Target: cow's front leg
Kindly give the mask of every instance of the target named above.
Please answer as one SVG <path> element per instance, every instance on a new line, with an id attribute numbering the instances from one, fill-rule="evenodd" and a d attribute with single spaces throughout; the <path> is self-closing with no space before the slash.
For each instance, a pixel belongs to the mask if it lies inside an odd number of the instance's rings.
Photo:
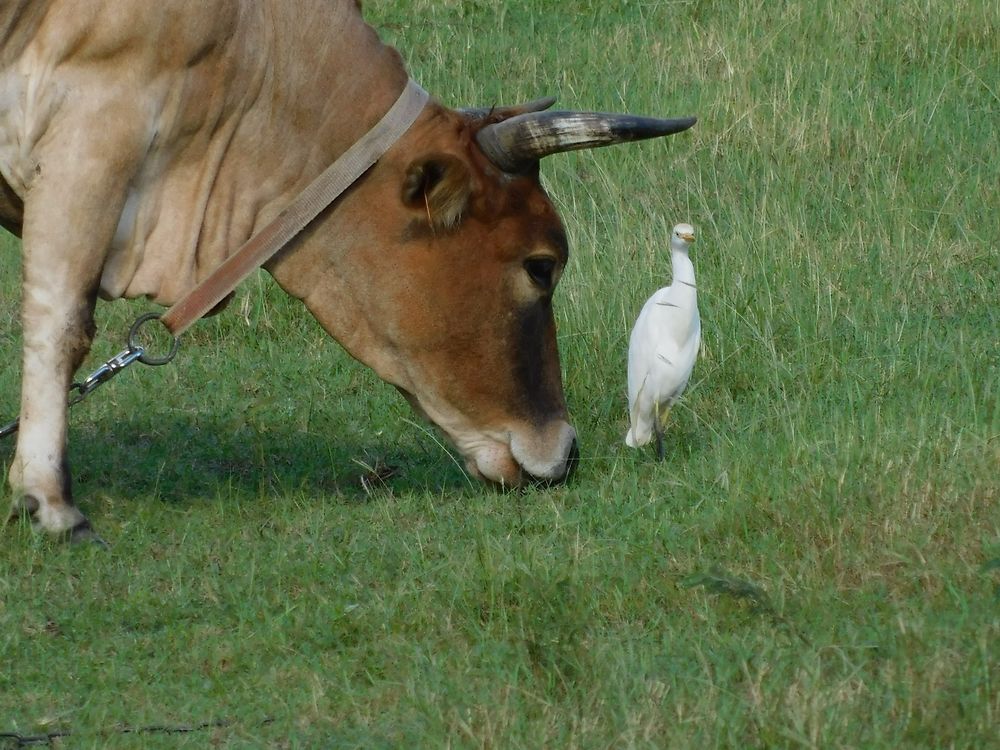
<path id="1" fill-rule="evenodd" d="M 135 112 L 121 112 L 94 121 L 92 112 L 81 112 L 71 131 L 52 139 L 53 146 L 35 155 L 37 176 L 25 196 L 22 242 L 23 278 L 22 316 L 23 332 L 22 393 L 18 442 L 9 475 L 16 515 L 29 515 L 36 528 L 78 540 L 94 537 L 88 520 L 73 503 L 66 454 L 68 389 L 74 374 L 88 352 L 94 331 L 93 312 L 102 269 L 125 203 L 126 193 L 143 145 L 135 136 Z"/>
<path id="2" fill-rule="evenodd" d="M 89 522 L 72 501 L 71 480 L 66 457 L 67 411 L 67 393 L 73 375 L 88 352 L 94 330 L 93 317 L 94 296 L 92 292 L 67 288 L 66 280 L 40 280 L 38 264 L 25 257 L 25 284 L 22 308 L 23 332 L 23 364 L 21 408 L 17 447 L 9 475 L 13 496 L 12 516 L 28 515 L 36 527 L 55 534 L 67 534 L 75 541 L 93 536 Z"/>

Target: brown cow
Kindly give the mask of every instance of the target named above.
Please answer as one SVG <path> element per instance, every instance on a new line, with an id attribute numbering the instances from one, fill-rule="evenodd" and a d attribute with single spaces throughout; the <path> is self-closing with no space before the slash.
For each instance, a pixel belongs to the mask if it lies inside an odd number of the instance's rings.
<path id="1" fill-rule="evenodd" d="M 0 224 L 23 237 L 23 373 L 20 434 L 10 473 L 15 515 L 28 513 L 37 527 L 81 539 L 92 536 L 89 523 L 72 502 L 65 458 L 67 389 L 92 340 L 95 298 L 145 297 L 170 305 L 277 214 L 319 173 L 382 117 L 409 80 L 400 58 L 362 20 L 359 3 L 347 0 L 9 0 L 0 7 Z M 512 110 L 455 112 L 431 101 L 408 132 L 357 183 L 266 267 L 353 356 L 371 367 L 450 437 L 476 476 L 508 486 L 565 479 L 575 455 L 575 434 L 566 417 L 552 312 L 552 293 L 568 257 L 562 224 L 538 181 L 538 160 L 547 153 L 675 132 L 692 123 Z"/>

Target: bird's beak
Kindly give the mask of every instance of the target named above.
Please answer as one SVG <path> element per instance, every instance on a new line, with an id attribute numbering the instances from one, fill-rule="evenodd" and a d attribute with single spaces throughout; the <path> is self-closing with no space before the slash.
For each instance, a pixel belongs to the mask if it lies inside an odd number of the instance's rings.
<path id="1" fill-rule="evenodd" d="M 684 240 L 688 242 L 695 242 L 695 235 L 691 233 L 683 233 L 678 235 Z"/>

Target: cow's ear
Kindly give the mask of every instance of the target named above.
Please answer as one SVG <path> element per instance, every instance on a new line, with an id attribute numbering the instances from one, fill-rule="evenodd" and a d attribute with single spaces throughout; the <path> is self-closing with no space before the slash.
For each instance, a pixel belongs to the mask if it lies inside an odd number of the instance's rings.
<path id="1" fill-rule="evenodd" d="M 436 155 L 414 161 L 407 170 L 402 189 L 402 199 L 405 205 L 426 215 L 428 222 L 435 228 L 447 229 L 456 226 L 469 203 L 472 191 L 471 173 L 465 162 L 452 155 Z"/>

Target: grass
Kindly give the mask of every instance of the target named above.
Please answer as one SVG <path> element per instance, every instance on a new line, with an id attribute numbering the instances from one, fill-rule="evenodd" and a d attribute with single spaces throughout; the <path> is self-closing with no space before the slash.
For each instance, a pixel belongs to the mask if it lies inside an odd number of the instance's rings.
<path id="1" fill-rule="evenodd" d="M 814 3 L 436 0 L 369 0 L 365 14 L 402 50 L 416 79 L 452 106 L 510 102 L 556 92 L 562 106 L 701 117 L 695 131 L 664 141 L 550 158 L 543 176 L 567 223 L 574 255 L 556 300 L 567 395 L 583 444 L 582 468 L 567 488 L 502 496 L 470 484 L 434 433 L 415 422 L 396 394 L 327 340 L 313 321 L 263 277 L 248 282 L 227 314 L 192 330 L 174 367 L 128 372 L 73 411 L 70 446 L 78 498 L 114 550 L 61 546 L 14 526 L 0 552 L 0 732 L 73 732 L 69 746 L 398 747 L 986 747 L 995 744 L 1000 708 L 1000 235 L 995 196 L 1000 177 L 1000 5 L 990 0 Z M 666 279 L 668 230 L 681 219 L 694 223 L 705 351 L 669 432 L 665 465 L 625 449 L 624 360 L 628 331 L 642 300 Z M 16 406 L 18 258 L 12 238 L 0 246 L 1 405 Z M 100 306 L 100 333 L 90 365 L 117 351 L 140 302 Z M 385 463 L 401 470 L 383 489 L 365 492 L 359 478 Z M 188 734 L 120 734 L 120 727 L 188 726 L 221 722 Z"/>

